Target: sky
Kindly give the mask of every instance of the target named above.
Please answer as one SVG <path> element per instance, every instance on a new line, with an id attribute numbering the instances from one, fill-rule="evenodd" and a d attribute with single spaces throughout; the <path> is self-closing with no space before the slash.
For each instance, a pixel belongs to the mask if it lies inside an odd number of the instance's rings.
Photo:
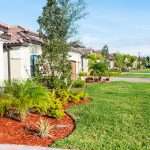
<path id="1" fill-rule="evenodd" d="M 86 4 L 86 8 L 87 16 L 83 19 L 78 22 L 78 34 L 74 36 L 76 40 L 80 40 L 85 46 L 96 49 L 100 49 L 106 44 L 109 46 L 110 52 L 117 52 L 128 53 L 136 55 L 150 55 L 150 0 L 85 0 Z M 21 25 L 35 31 L 38 29 L 37 18 L 42 13 L 42 8 L 45 4 L 47 0 L 0 0 L 0 22 L 15 25 Z"/>

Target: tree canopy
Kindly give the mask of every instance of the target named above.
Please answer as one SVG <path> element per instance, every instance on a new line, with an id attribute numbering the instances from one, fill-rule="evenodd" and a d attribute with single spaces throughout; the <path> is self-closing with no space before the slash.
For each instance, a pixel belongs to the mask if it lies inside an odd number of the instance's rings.
<path id="1" fill-rule="evenodd" d="M 83 0 L 47 0 L 46 6 L 43 9 L 42 15 L 38 17 L 38 21 L 40 28 L 39 27 L 40 34 L 43 40 L 43 44 L 42 48 L 43 52 L 41 64 L 42 65 L 38 68 L 43 68 L 42 70 L 46 69 L 47 70 L 45 75 L 39 71 L 38 72 L 39 76 L 41 76 L 46 79 L 50 88 L 61 88 L 67 86 L 70 80 L 71 76 L 71 66 L 69 61 L 68 60 L 68 53 L 70 49 L 69 45 L 67 41 L 76 31 L 77 21 L 83 17 L 85 13 L 84 12 L 85 7 L 84 2 Z"/>
<path id="2" fill-rule="evenodd" d="M 104 45 L 104 46 L 101 51 L 101 54 L 106 58 L 108 58 L 109 54 L 109 50 L 108 45 Z"/>

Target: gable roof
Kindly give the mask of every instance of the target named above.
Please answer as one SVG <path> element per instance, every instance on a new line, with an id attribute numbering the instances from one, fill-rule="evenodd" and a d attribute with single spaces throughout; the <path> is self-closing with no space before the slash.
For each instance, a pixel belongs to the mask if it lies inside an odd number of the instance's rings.
<path id="1" fill-rule="evenodd" d="M 14 26 L 0 23 L 0 32 L 1 30 L 0 39 L 2 39 L 4 43 L 4 45 L 10 46 L 19 45 L 21 45 L 27 43 L 31 43 L 40 45 L 42 42 L 42 40 L 40 38 L 38 33 L 34 32 L 31 31 L 20 26 Z"/>

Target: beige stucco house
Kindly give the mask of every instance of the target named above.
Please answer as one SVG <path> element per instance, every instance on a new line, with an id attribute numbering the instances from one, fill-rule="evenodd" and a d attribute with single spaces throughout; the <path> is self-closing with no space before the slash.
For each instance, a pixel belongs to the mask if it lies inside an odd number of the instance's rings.
<path id="1" fill-rule="evenodd" d="M 5 80 L 11 79 L 24 80 L 32 77 L 34 69 L 33 65 L 34 66 L 36 62 L 38 56 L 42 54 L 42 50 L 41 46 L 42 42 L 40 38 L 39 37 L 38 33 L 33 32 L 24 28 L 20 26 L 13 26 L 4 24 L 0 24 L 0 83 L 1 83 Z M 71 62 L 72 66 L 72 79 L 76 79 L 81 71 L 87 72 L 88 70 L 88 60 L 84 57 L 86 53 L 86 49 L 84 48 L 72 48 L 68 54 L 68 58 Z"/>

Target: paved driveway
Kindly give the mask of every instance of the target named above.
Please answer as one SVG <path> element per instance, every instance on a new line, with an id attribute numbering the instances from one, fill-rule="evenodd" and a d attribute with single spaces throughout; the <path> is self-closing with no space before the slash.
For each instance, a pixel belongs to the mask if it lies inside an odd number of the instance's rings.
<path id="1" fill-rule="evenodd" d="M 136 82 L 141 83 L 150 83 L 150 78 L 129 78 L 117 77 L 113 77 L 112 76 L 111 81 L 124 81 L 136 83 Z"/>
<path id="2" fill-rule="evenodd" d="M 14 145 L 4 144 L 0 144 L 0 150 L 62 150 L 62 149 L 48 148 L 40 147 L 36 147 L 21 145 Z"/>

